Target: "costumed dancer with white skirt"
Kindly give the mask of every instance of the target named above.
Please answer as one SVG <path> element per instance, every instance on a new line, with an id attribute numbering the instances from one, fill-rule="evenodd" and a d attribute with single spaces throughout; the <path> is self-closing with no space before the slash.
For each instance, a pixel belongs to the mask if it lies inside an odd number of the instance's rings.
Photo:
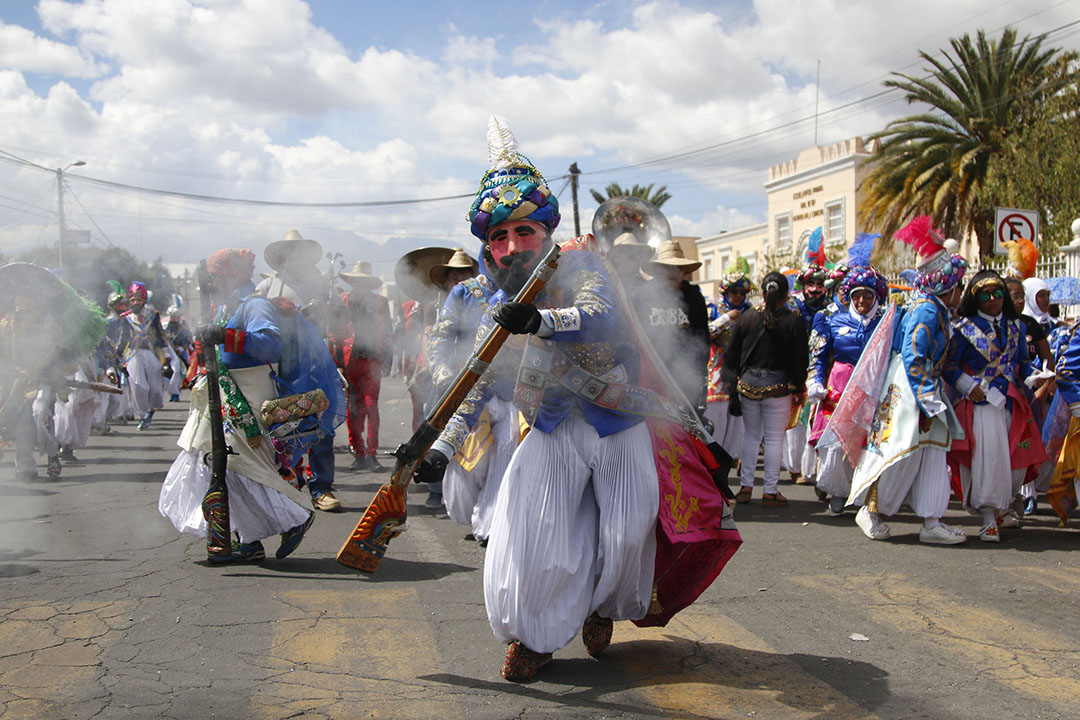
<path id="1" fill-rule="evenodd" d="M 886 540 L 892 531 L 880 517 L 892 515 L 907 503 L 924 522 L 918 538 L 924 543 L 950 545 L 966 542 L 963 530 L 940 522 L 947 510 L 950 494 L 946 454 L 953 440 L 964 435 L 944 390 L 942 375 L 952 334 L 950 315 L 960 300 L 967 261 L 945 249 L 943 236 L 932 225 L 930 216 L 918 216 L 894 235 L 914 247 L 919 259 L 915 279 L 916 292 L 899 322 L 892 307 L 869 342 L 830 423 L 830 430 L 837 436 L 849 458 L 858 458 L 847 505 L 860 505 L 855 522 L 869 539 Z"/>
<path id="2" fill-rule="evenodd" d="M 980 541 L 1000 542 L 1000 527 L 1020 524 L 1016 512 L 1007 513 L 1014 498 L 1027 480 L 1033 480 L 1046 456 L 1040 429 L 1020 382 L 1032 387 L 1051 378 L 1035 371 L 1028 358 L 1026 329 L 1014 307 L 1002 277 L 993 269 L 979 271 L 968 283 L 959 306 L 945 377 L 964 396 L 955 407 L 966 437 L 953 442 L 949 457 L 953 471 L 953 485 L 968 511 L 982 516 L 983 522 L 979 535 Z"/>
<path id="3" fill-rule="evenodd" d="M 888 296 L 887 282 L 883 275 L 868 264 L 875 242 L 881 236 L 859 233 L 849 250 L 849 268 L 838 290 L 837 301 L 817 314 L 810 338 L 810 366 L 807 381 L 807 402 L 817 404 L 811 422 L 808 444 L 816 447 L 867 343 L 884 314 Z M 830 511 L 834 514 L 841 514 L 849 495 L 853 468 L 840 446 L 818 449 L 816 485 L 819 497 L 828 498 Z"/>
<path id="4" fill-rule="evenodd" d="M 651 610 L 657 552 L 659 500 L 657 462 L 646 418 L 622 408 L 638 406 L 644 397 L 637 385 L 638 355 L 631 336 L 616 327 L 626 327 L 626 308 L 616 308 L 602 258 L 590 251 L 564 251 L 554 276 L 533 305 L 511 301 L 551 245 L 551 234 L 559 221 L 558 204 L 539 171 L 520 152 L 504 118 L 491 118 L 488 135 L 491 164 L 469 213 L 473 234 L 484 242 L 483 258 L 498 287 L 477 336 L 483 336 L 496 322 L 513 335 L 492 364 L 508 361 L 518 382 L 512 397 L 532 427 L 509 462 L 496 502 L 484 569 L 484 595 L 489 621 L 496 638 L 507 645 L 502 677 L 514 681 L 528 680 L 580 631 L 587 652 L 598 656 L 610 643 L 614 620 L 642 620 Z M 490 379 L 494 366 L 481 377 L 417 470 L 419 474 L 437 478 L 439 463 L 444 467 L 495 392 Z M 719 567 L 735 548 L 729 545 Z"/>
<path id="5" fill-rule="evenodd" d="M 294 552 L 313 520 L 310 496 L 286 480 L 309 445 L 321 435 L 324 424 L 340 424 L 344 417 L 344 393 L 332 358 L 317 330 L 285 300 L 276 306 L 264 299 L 251 296 L 254 253 L 245 249 L 223 249 L 211 254 L 207 261 L 214 298 L 219 304 L 218 325 L 205 334 L 213 345 L 203 351 L 214 351 L 220 343 L 221 398 L 227 444 L 237 453 L 228 455 L 227 482 L 231 526 L 239 536 L 230 557 L 208 556 L 211 562 L 259 561 L 266 556 L 261 540 L 277 533 L 282 537 L 276 556 L 279 560 Z M 159 511 L 180 531 L 206 537 L 207 527 L 201 504 L 211 481 L 211 467 L 203 460 L 212 447 L 206 379 L 204 374 L 192 389 L 190 416 L 178 441 L 181 451 L 168 473 L 159 497 Z M 318 418 L 318 431 L 298 445 L 284 445 L 271 436 L 261 411 L 265 401 L 280 397 L 279 385 L 289 393 L 301 393 L 316 387 L 323 390 L 331 404 Z"/>
<path id="6" fill-rule="evenodd" d="M 144 283 L 137 281 L 131 283 L 128 294 L 128 311 L 120 316 L 127 325 L 121 325 L 123 332 L 120 344 L 125 361 L 133 413 L 140 418 L 138 430 L 148 429 L 155 411 L 163 406 L 164 378 L 171 375 L 172 369 L 165 355 L 166 342 L 162 328 L 159 313 L 148 304 L 148 290 Z"/>

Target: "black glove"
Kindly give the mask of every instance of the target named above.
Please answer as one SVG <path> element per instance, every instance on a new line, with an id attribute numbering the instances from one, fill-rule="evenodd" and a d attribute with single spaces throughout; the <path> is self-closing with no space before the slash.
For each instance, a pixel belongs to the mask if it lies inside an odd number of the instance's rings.
<path id="1" fill-rule="evenodd" d="M 172 379 L 174 372 L 171 364 L 163 364 L 162 369 L 162 374 L 165 379 Z"/>
<path id="2" fill-rule="evenodd" d="M 205 347 L 224 344 L 225 340 L 225 328 L 218 325 L 209 324 L 199 326 L 196 331 L 196 337 Z"/>
<path id="3" fill-rule="evenodd" d="M 503 304 L 495 310 L 493 317 L 496 322 L 513 334 L 534 334 L 539 330 L 541 323 L 541 316 L 535 305 L 510 301 Z"/>
<path id="4" fill-rule="evenodd" d="M 705 407 L 696 407 L 695 411 L 701 423 L 711 436 L 715 431 L 715 427 L 712 421 L 707 418 L 705 414 Z"/>
<path id="5" fill-rule="evenodd" d="M 413 479 L 415 483 L 437 483 L 442 481 L 448 462 L 448 458 L 442 453 L 436 450 L 429 450 L 422 461 L 417 465 Z"/>

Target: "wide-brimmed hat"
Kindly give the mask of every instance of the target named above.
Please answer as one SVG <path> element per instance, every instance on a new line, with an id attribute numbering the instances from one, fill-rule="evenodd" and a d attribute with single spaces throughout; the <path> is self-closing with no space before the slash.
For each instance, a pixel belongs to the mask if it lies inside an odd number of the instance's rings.
<path id="1" fill-rule="evenodd" d="M 383 282 L 381 278 L 372 274 L 372 266 L 370 262 L 366 261 L 357 261 L 351 271 L 346 271 L 339 274 L 341 278 L 347 282 L 353 289 L 373 289 L 381 286 Z"/>
<path id="2" fill-rule="evenodd" d="M 264 259 L 271 268 L 280 272 L 286 263 L 294 268 L 301 267 L 313 266 L 322 258 L 322 247 L 317 241 L 304 239 L 296 229 L 290 229 L 281 240 L 271 243 L 265 248 Z"/>
<path id="3" fill-rule="evenodd" d="M 431 280 L 431 271 L 435 266 L 448 263 L 455 253 L 454 249 L 443 247 L 425 247 L 411 251 L 400 258 L 395 267 L 394 276 L 397 286 L 408 298 L 421 302 L 437 301 L 439 289 Z"/>
<path id="4" fill-rule="evenodd" d="M 616 237 L 607 253 L 610 258 L 613 255 L 621 255 L 639 263 L 644 263 L 648 261 L 653 257 L 654 249 L 649 245 L 639 241 L 633 233 L 629 232 L 625 232 Z"/>
<path id="5" fill-rule="evenodd" d="M 437 285 L 441 285 L 444 281 L 449 270 L 456 269 L 468 269 L 472 270 L 474 275 L 478 271 L 479 265 L 478 261 L 470 256 L 461 248 L 454 248 L 453 256 L 445 263 L 435 265 L 429 272 L 429 279 Z"/>
<path id="6" fill-rule="evenodd" d="M 691 272 L 701 267 L 703 262 L 686 258 L 681 246 L 677 240 L 671 240 L 660 244 L 656 252 L 656 257 L 646 264 L 646 272 L 649 272 L 649 267 L 666 266 L 679 268 L 687 272 Z"/>

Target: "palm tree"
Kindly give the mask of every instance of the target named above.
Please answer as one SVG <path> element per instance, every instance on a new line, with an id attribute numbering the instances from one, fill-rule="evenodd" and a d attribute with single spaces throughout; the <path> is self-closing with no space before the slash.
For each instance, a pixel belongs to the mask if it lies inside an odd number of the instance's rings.
<path id="1" fill-rule="evenodd" d="M 946 234 L 957 237 L 975 231 L 983 254 L 991 253 L 993 208 L 978 205 L 979 190 L 986 179 L 989 160 L 1001 148 L 1006 135 L 1023 131 L 1026 113 L 1062 87 L 1046 72 L 1058 49 L 1042 50 L 1042 38 L 1017 40 L 1015 30 L 1007 27 L 998 41 L 989 40 L 981 29 L 973 43 L 969 35 L 949 41 L 953 52 L 944 51 L 944 61 L 920 51 L 920 56 L 934 68 L 928 76 L 917 78 L 897 73 L 897 78 L 884 81 L 886 86 L 903 90 L 909 103 L 920 102 L 930 107 L 929 111 L 895 120 L 870 138 L 882 141 L 874 166 L 862 184 L 864 197 L 859 211 L 866 226 L 880 229 L 887 237 L 915 214 L 929 213 Z"/>
<path id="2" fill-rule="evenodd" d="M 659 188 L 653 193 L 653 182 L 646 186 L 636 184 L 630 189 L 623 188 L 617 183 L 611 183 L 605 187 L 606 196 L 594 189 L 589 191 L 596 202 L 601 204 L 607 200 L 617 197 L 635 197 L 643 199 L 659 208 L 671 198 L 670 194 L 666 192 L 666 185 Z"/>

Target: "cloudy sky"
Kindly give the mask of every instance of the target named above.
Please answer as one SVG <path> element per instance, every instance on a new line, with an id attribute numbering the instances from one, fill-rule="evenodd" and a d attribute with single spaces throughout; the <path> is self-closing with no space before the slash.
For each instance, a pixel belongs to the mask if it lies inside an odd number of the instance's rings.
<path id="1" fill-rule="evenodd" d="M 194 262 L 218 246 L 246 246 L 258 251 L 293 227 L 352 264 L 362 254 L 387 270 L 404 250 L 427 244 L 475 246 L 464 218 L 468 199 L 439 199 L 473 192 L 486 166 L 486 120 L 493 112 L 508 117 L 523 149 L 546 175 L 564 207 L 562 234 L 574 231 L 567 169 L 575 160 L 582 171 L 581 219 L 587 230 L 595 205 L 587 191 L 614 182 L 666 185 L 673 196 L 664 209 L 676 234 L 708 235 L 764 220 L 766 169 L 814 143 L 816 103 L 819 144 L 873 132 L 909 109 L 895 93 L 880 94 L 889 72 L 922 73 L 918 51 L 939 52 L 953 37 L 983 29 L 995 36 L 1008 24 L 1029 35 L 1049 32 L 1050 47 L 1078 48 L 1080 0 L 788 0 L 655 2 L 559 0 L 520 3 L 336 0 L 89 0 L 82 2 L 4 0 L 0 10 L 0 248 L 8 253 L 57 243 L 57 169 L 84 160 L 66 171 L 65 212 L 68 228 L 88 230 L 94 245 L 125 247 L 148 261 Z M 321 203 L 353 203 L 351 207 L 317 207 Z"/>

